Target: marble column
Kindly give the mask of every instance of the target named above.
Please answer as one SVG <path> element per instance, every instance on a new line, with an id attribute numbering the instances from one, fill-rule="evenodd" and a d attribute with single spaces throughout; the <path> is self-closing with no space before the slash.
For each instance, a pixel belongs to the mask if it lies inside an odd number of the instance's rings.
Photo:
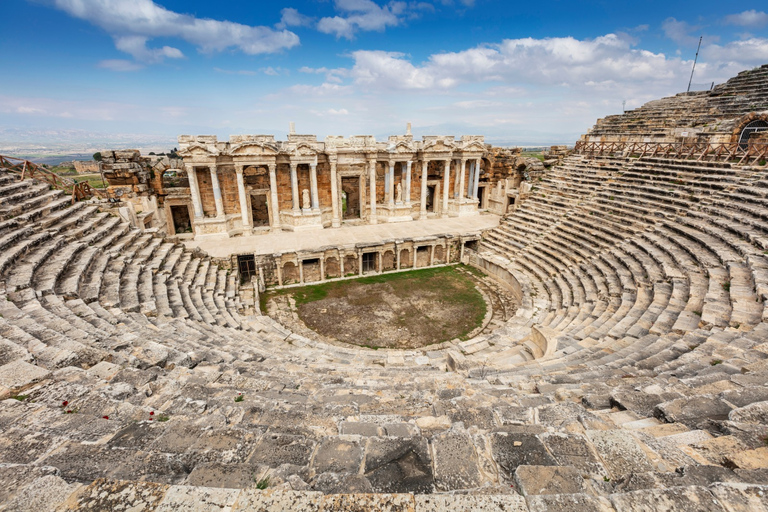
<path id="1" fill-rule="evenodd" d="M 310 164 L 310 177 L 311 197 L 311 201 L 312 209 L 316 211 L 319 210 L 319 199 L 317 181 L 317 164 Z"/>
<path id="2" fill-rule="evenodd" d="M 304 284 L 303 260 L 299 260 L 298 263 L 299 267 L 300 279 L 300 283 L 303 284 Z"/>
<path id="3" fill-rule="evenodd" d="M 472 191 L 474 182 L 475 160 L 470 161 L 468 184 L 467 190 L 465 196 L 466 197 L 472 199 Z"/>
<path id="4" fill-rule="evenodd" d="M 338 188 L 337 167 L 337 163 L 335 159 L 330 160 L 331 184 L 332 208 L 332 227 L 341 227 L 340 216 L 340 209 Z"/>
<path id="5" fill-rule="evenodd" d="M 428 161 L 423 159 L 422 164 L 421 196 L 420 213 L 420 219 L 427 219 L 427 187 L 428 165 Z"/>
<path id="6" fill-rule="evenodd" d="M 300 210 L 300 206 L 298 185 L 297 168 L 297 164 L 291 162 L 290 167 L 291 178 L 292 200 L 292 209 L 294 214 L 298 214 Z"/>
<path id="7" fill-rule="evenodd" d="M 320 260 L 320 271 L 321 275 L 319 280 L 324 281 L 326 280 L 325 273 L 325 259 L 326 258 L 322 257 L 318 260 Z"/>
<path id="8" fill-rule="evenodd" d="M 248 210 L 248 206 L 246 198 L 246 194 L 244 182 L 243 169 L 241 165 L 236 168 L 236 173 L 238 192 L 242 221 L 243 231 L 249 233 L 252 228 L 251 223 L 252 216 Z"/>
<path id="9" fill-rule="evenodd" d="M 465 196 L 466 196 L 465 189 L 465 181 L 466 163 L 466 159 L 461 159 L 459 174 L 459 188 L 458 192 L 457 197 L 460 203 L 464 202 Z"/>
<path id="10" fill-rule="evenodd" d="M 474 178 L 474 182 L 472 198 L 474 199 L 478 199 L 479 176 L 481 171 L 481 160 L 477 158 L 476 162 Z"/>
<path id="11" fill-rule="evenodd" d="M 223 201 L 220 187 L 217 172 L 217 167 L 213 164 L 210 168 L 210 172 L 215 203 L 216 209 L 217 217 L 223 217 L 224 215 Z"/>
<path id="12" fill-rule="evenodd" d="M 389 198 L 388 203 L 390 208 L 393 208 L 395 203 L 394 191 L 395 187 L 394 180 L 394 174 L 395 162 L 389 162 L 388 178 L 388 192 Z"/>
<path id="13" fill-rule="evenodd" d="M 441 217 L 448 217 L 448 202 L 449 196 L 450 174 L 450 167 L 451 161 L 447 159 L 444 164 L 443 189 L 443 197 L 441 213 Z"/>
<path id="14" fill-rule="evenodd" d="M 369 160 L 369 166 L 370 210 L 370 224 L 377 224 L 376 203 L 376 160 Z"/>
<path id="15" fill-rule="evenodd" d="M 456 163 L 454 181 L 454 199 L 458 202 L 461 196 L 461 189 L 460 185 L 461 177 L 461 160 L 455 160 Z"/>
<path id="16" fill-rule="evenodd" d="M 358 271 L 358 275 L 361 276 L 363 275 L 363 256 L 361 251 L 358 256 L 358 264 L 359 268 Z"/>
<path id="17" fill-rule="evenodd" d="M 403 191 L 405 204 L 410 206 L 411 202 L 411 181 L 412 161 L 409 160 L 407 163 L 406 178 L 405 186 Z"/>
<path id="18" fill-rule="evenodd" d="M 276 164 L 269 164 L 268 167 L 269 171 L 270 189 L 270 196 L 271 200 L 270 205 L 270 210 L 273 219 L 272 224 L 272 229 L 279 229 L 281 223 L 280 222 L 279 205 L 278 192 L 276 174 Z"/>
<path id="19" fill-rule="evenodd" d="M 192 167 L 187 169 L 187 175 L 190 188 L 190 192 L 195 218 L 202 218 L 204 214 L 203 211 L 198 182 L 197 177 L 197 173 L 196 168 Z"/>

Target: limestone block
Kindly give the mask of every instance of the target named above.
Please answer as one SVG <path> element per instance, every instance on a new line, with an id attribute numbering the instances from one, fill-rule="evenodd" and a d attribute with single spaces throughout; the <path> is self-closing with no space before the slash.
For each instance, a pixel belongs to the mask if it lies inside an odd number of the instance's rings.
<path id="1" fill-rule="evenodd" d="M 731 411 L 728 416 L 729 420 L 737 422 L 755 423 L 759 424 L 768 425 L 768 401 L 761 402 L 757 402 Z"/>
<path id="2" fill-rule="evenodd" d="M 303 492 L 292 491 L 272 490 L 268 489 L 264 490 L 249 488 L 242 491 L 233 507 L 233 512 L 278 512 L 291 511 L 316 512 L 320 510 L 323 495 L 319 492 L 301 491 Z"/>
<path id="3" fill-rule="evenodd" d="M 88 374 L 108 381 L 112 379 L 116 374 L 120 372 L 121 368 L 120 366 L 106 361 L 102 361 L 87 370 Z"/>
<path id="4" fill-rule="evenodd" d="M 537 512 L 541 511 L 552 512 L 612 512 L 615 510 L 605 498 L 598 498 L 585 494 L 554 494 L 552 495 L 538 495 L 528 496 L 526 500 L 530 510 Z"/>
<path id="5" fill-rule="evenodd" d="M 11 510 L 19 512 L 39 512 L 49 510 L 53 510 L 67 499 L 74 492 L 82 485 L 77 483 L 69 484 L 60 477 L 53 475 L 48 475 L 37 479 L 15 496 L 16 497 L 5 504 L 5 510 Z"/>
<path id="6" fill-rule="evenodd" d="M 338 438 L 326 438 L 319 445 L 313 458 L 312 469 L 317 473 L 330 472 L 345 473 L 343 472 L 358 473 L 363 457 L 363 449 L 359 442 L 343 440 Z"/>
<path id="7" fill-rule="evenodd" d="M 629 433 L 617 430 L 608 430 L 604 431 L 588 430 L 586 434 L 603 461 L 611 477 L 615 478 L 635 472 L 648 472 L 654 469 L 643 450 Z"/>
<path id="8" fill-rule="evenodd" d="M 722 508 L 715 498 L 706 488 L 694 486 L 690 487 L 675 487 L 667 489 L 661 489 L 643 490 L 611 495 L 610 499 L 616 510 L 631 512 L 645 512 L 650 510 L 676 512 L 722 512 Z"/>
<path id="9" fill-rule="evenodd" d="M 293 464 L 299 466 L 307 466 L 309 462 L 316 443 L 314 440 L 299 436 L 287 434 L 273 433 L 264 435 L 253 454 L 248 461 L 252 463 L 261 463 L 274 467 L 284 464 Z"/>
<path id="10" fill-rule="evenodd" d="M 744 469 L 761 469 L 768 468 L 768 447 L 762 447 L 752 450 L 748 450 L 725 457 L 725 463 L 727 467 L 734 467 Z"/>
<path id="11" fill-rule="evenodd" d="M 51 376 L 51 372 L 38 366 L 19 360 L 0 366 L 0 385 L 9 388 L 12 393 L 17 393 Z"/>
<path id="12" fill-rule="evenodd" d="M 216 510 L 231 510 L 235 503 L 240 493 L 240 489 L 231 489 L 185 486 L 175 485 L 168 488 L 163 499 L 155 512 L 206 512 Z"/>
<path id="13" fill-rule="evenodd" d="M 343 421 L 339 427 L 339 433 L 343 435 L 357 435 L 369 437 L 370 436 L 379 436 L 383 435 L 384 431 L 381 426 L 371 423 L 351 422 Z"/>
<path id="14" fill-rule="evenodd" d="M 447 511 L 456 512 L 525 512 L 529 510 L 523 497 L 516 494 L 484 495 L 438 495 L 423 494 L 414 496 L 415 504 L 415 512 L 443 512 Z"/>
<path id="15" fill-rule="evenodd" d="M 259 474 L 259 469 L 257 465 L 247 464 L 223 464 L 216 462 L 196 465 L 185 481 L 185 485 L 209 487 L 234 488 L 243 488 L 251 486 L 255 483 L 255 479 Z"/>
<path id="16" fill-rule="evenodd" d="M 768 485 L 754 485 L 738 483 L 715 483 L 709 487 L 710 492 L 719 500 L 724 509 L 728 512 L 768 512 Z"/>
<path id="17" fill-rule="evenodd" d="M 587 492 L 587 488 L 579 470 L 571 466 L 538 466 L 520 465 L 515 471 L 514 477 L 518 490 L 524 495 L 555 494 L 570 494 Z"/>
<path id="18" fill-rule="evenodd" d="M 378 438 L 369 438 L 367 446 L 363 471 L 370 482 L 375 492 L 412 493 L 417 494 L 433 492 L 434 482 L 429 446 L 426 439 L 422 437 L 410 438 Z"/>
<path id="19" fill-rule="evenodd" d="M 326 512 L 348 511 L 353 512 L 415 512 L 414 496 L 406 494 L 338 494 L 336 495 L 326 495 L 321 500 L 321 511 Z"/>
<path id="20" fill-rule="evenodd" d="M 470 436 L 456 433 L 446 433 L 432 439 L 434 458 L 435 484 L 437 489 L 444 491 L 477 487 L 480 483 L 481 479 L 476 452 Z"/>
<path id="21" fill-rule="evenodd" d="M 534 434 L 528 433 L 496 432 L 491 435 L 491 447 L 493 458 L 499 466 L 511 478 L 518 466 L 523 465 L 554 466 L 558 464 L 548 452 L 541 440 Z"/>
<path id="22" fill-rule="evenodd" d="M 656 409 L 655 415 L 668 423 L 677 422 L 683 423 L 689 426 L 695 426 L 700 423 L 709 419 L 716 420 L 726 419 L 732 407 L 720 399 L 712 396 L 696 396 L 698 397 L 682 398 L 659 404 Z"/>
<path id="23" fill-rule="evenodd" d="M 169 486 L 150 482 L 120 481 L 105 479 L 97 479 L 88 486 L 80 487 L 78 491 L 70 496 L 60 511 L 66 510 L 90 512 L 99 512 L 109 510 L 154 510 L 163 498 Z M 38 509 L 37 512 L 41 512 L 48 509 Z"/>
<path id="24" fill-rule="evenodd" d="M 584 436 L 577 434 L 555 433 L 545 433 L 540 436 L 545 446 L 560 465 L 576 467 L 582 472 L 597 478 L 601 478 L 607 475 L 607 471 L 603 466 L 595 450 Z"/>

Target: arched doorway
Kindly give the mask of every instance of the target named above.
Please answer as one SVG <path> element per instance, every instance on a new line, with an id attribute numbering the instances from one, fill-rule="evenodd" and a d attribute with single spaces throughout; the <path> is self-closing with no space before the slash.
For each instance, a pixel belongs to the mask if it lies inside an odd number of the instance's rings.
<path id="1" fill-rule="evenodd" d="M 742 130 L 739 137 L 739 144 L 742 149 L 746 149 L 750 138 L 753 134 L 762 132 L 768 130 L 768 122 L 764 120 L 756 120 L 747 124 Z"/>

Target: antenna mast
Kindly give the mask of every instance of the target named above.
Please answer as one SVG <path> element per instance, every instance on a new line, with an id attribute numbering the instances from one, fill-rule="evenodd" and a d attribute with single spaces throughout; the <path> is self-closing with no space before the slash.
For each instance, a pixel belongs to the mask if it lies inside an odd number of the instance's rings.
<path id="1" fill-rule="evenodd" d="M 691 85 L 699 52 L 703 36 L 700 36 L 700 38 L 697 49 L 692 69 L 691 75 L 689 81 L 687 92 L 690 92 Z"/>

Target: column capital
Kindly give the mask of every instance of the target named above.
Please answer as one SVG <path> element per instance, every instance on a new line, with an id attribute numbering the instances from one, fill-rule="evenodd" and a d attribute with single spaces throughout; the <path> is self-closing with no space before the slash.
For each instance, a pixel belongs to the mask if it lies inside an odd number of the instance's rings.
<path id="1" fill-rule="evenodd" d="M 238 175 L 242 175 L 244 171 L 244 165 L 240 164 L 235 164 L 235 170 Z"/>
<path id="2" fill-rule="evenodd" d="M 270 163 L 272 164 L 267 164 L 268 168 L 270 172 L 275 172 L 277 167 L 277 164 L 275 163 Z"/>

